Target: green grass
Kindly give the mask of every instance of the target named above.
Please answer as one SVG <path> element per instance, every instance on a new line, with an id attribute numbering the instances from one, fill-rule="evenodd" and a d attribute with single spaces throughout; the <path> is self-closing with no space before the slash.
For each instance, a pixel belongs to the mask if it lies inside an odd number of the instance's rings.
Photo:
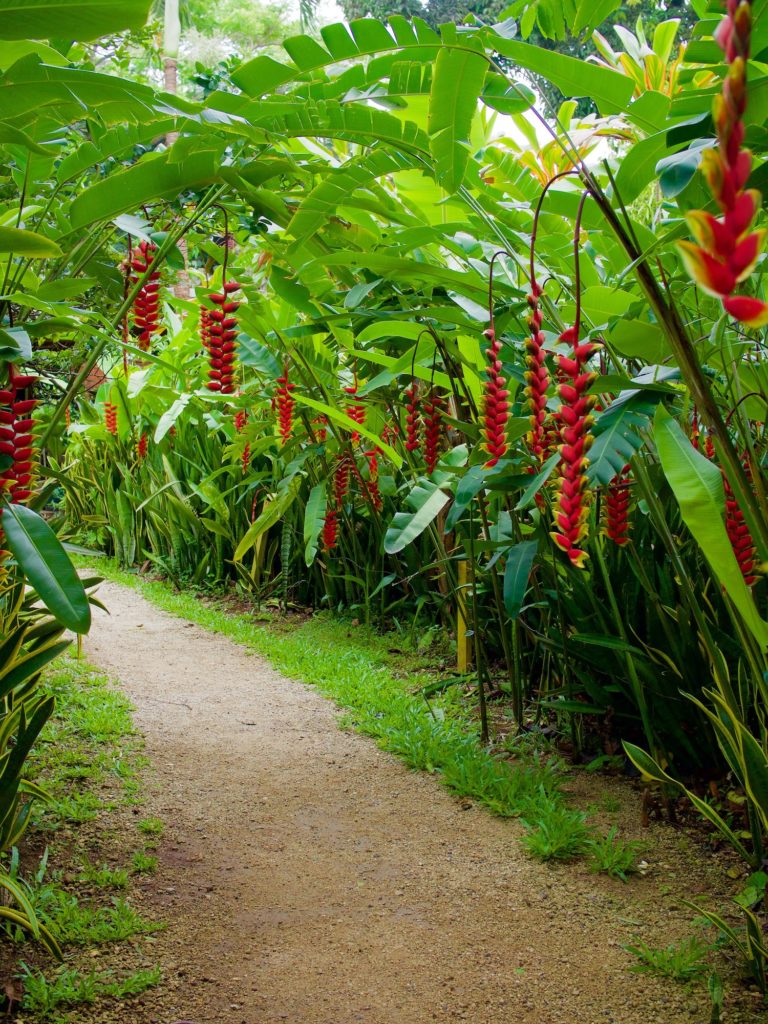
<path id="1" fill-rule="evenodd" d="M 92 1004 L 103 999 L 121 999 L 139 994 L 159 984 L 162 977 L 159 967 L 136 971 L 122 978 L 115 978 L 111 972 L 95 971 L 84 972 L 64 966 L 50 976 L 30 969 L 25 966 L 23 1007 L 25 1011 L 35 1014 L 38 1020 L 49 1020 L 54 1011 Z"/>
<path id="2" fill-rule="evenodd" d="M 630 969 L 637 973 L 649 973 L 683 982 L 690 981 L 701 977 L 711 969 L 705 957 L 712 951 L 712 945 L 703 942 L 695 935 L 686 940 L 660 948 L 651 947 L 641 941 L 635 945 L 627 945 L 623 947 L 636 958 L 636 962 Z"/>
<path id="3" fill-rule="evenodd" d="M 153 836 L 162 836 L 164 829 L 164 823 L 159 818 L 147 818 L 140 820 L 137 824 L 138 828 L 143 834 Z"/>
<path id="4" fill-rule="evenodd" d="M 164 583 L 121 570 L 112 561 L 100 559 L 95 570 L 111 580 L 139 591 L 158 608 L 226 637 L 266 658 L 279 672 L 312 685 L 343 708 L 339 726 L 367 734 L 414 769 L 435 773 L 443 785 L 456 795 L 478 801 L 496 815 L 524 818 L 527 831 L 523 841 L 530 853 L 543 859 L 567 859 L 587 853 L 590 830 L 582 813 L 568 809 L 560 790 L 561 762 L 549 749 L 527 756 L 523 740 L 514 749 L 514 763 L 489 751 L 478 742 L 476 725 L 451 687 L 426 701 L 421 693 L 426 678 L 411 671 L 391 653 L 392 637 L 379 637 L 372 630 L 321 614 L 300 621 L 290 620 L 287 629 L 279 621 L 266 625 L 254 621 L 254 615 L 230 611 L 214 600 L 202 600 L 189 591 L 177 592 Z M 415 649 L 410 663 L 418 662 L 421 652 Z M 402 649 L 404 644 L 401 636 L 395 644 Z"/>
<path id="5" fill-rule="evenodd" d="M 158 862 L 157 856 L 152 855 L 142 850 L 138 850 L 133 854 L 132 863 L 132 869 L 135 874 L 152 874 L 157 870 Z"/>

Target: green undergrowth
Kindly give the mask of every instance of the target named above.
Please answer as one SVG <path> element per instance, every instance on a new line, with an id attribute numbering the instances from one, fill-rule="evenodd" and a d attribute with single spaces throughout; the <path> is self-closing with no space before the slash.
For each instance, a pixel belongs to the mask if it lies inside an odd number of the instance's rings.
<path id="1" fill-rule="evenodd" d="M 412 768 L 435 773 L 443 785 L 457 796 L 475 800 L 498 816 L 521 819 L 526 830 L 523 843 L 530 854 L 546 862 L 591 855 L 594 868 L 625 880 L 633 865 L 625 847 L 613 858 L 608 851 L 620 841 L 614 832 L 606 836 L 595 835 L 583 812 L 568 807 L 561 789 L 562 767 L 557 758 L 530 757 L 522 753 L 513 760 L 496 754 L 478 742 L 476 725 L 452 687 L 427 699 L 424 695 L 425 677 L 402 667 L 405 660 L 392 651 L 392 637 L 382 638 L 367 628 L 322 614 L 290 620 L 290 628 L 254 620 L 254 614 L 228 610 L 220 600 L 202 599 L 193 593 L 176 591 L 164 583 L 118 569 L 114 563 L 100 559 L 96 570 L 110 580 L 137 589 L 160 609 L 191 621 L 259 653 L 281 672 L 315 687 L 345 709 L 339 724 L 373 737 L 381 748 L 398 756 Z"/>
<path id="2" fill-rule="evenodd" d="M 144 785 L 141 773 L 147 766 L 140 737 L 135 733 L 129 700 L 111 685 L 110 679 L 83 660 L 66 654 L 45 672 L 42 685 L 56 700 L 55 710 L 26 764 L 25 775 L 45 789 L 49 799 L 33 803 L 29 827 L 20 847 L 7 860 L 6 868 L 21 886 L 42 924 L 54 935 L 63 951 L 63 960 L 57 963 L 10 924 L 3 930 L 12 943 L 0 943 L 7 1005 L 24 1024 L 72 1024 L 83 1019 L 83 1007 L 97 1007 L 115 999 L 127 1000 L 161 981 L 159 968 L 147 966 L 143 951 L 137 969 L 131 970 L 132 952 L 141 950 L 142 937 L 158 931 L 164 924 L 146 919 L 137 906 L 132 888 L 147 869 L 147 844 L 140 830 L 132 825 L 127 840 L 116 819 L 118 811 L 137 813 Z M 98 971 L 91 957 L 98 955 Z M 154 836 L 163 829 L 159 822 Z"/>

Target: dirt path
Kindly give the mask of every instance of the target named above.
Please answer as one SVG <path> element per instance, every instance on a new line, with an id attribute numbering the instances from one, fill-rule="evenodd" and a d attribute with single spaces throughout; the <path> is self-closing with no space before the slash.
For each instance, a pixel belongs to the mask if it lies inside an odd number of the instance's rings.
<path id="1" fill-rule="evenodd" d="M 100 593 L 112 615 L 99 614 L 86 645 L 86 656 L 118 678 L 134 703 L 159 785 L 149 804 L 166 822 L 159 873 L 147 898 L 147 910 L 170 922 L 156 945 L 170 983 L 162 992 L 146 993 L 130 1024 L 169 1024 L 179 1019 L 197 1024 L 421 1024 L 425 1022 L 469 1021 L 477 1024 L 697 1024 L 708 1019 L 702 997 L 669 983 L 627 972 L 629 959 L 621 946 L 653 900 L 642 878 L 628 886 L 589 874 L 581 867 L 550 868 L 529 860 L 518 847 L 519 826 L 499 820 L 450 796 L 429 776 L 412 773 L 365 738 L 337 730 L 333 705 L 302 685 L 285 679 L 242 647 L 159 611 L 133 591 L 107 584 Z"/>

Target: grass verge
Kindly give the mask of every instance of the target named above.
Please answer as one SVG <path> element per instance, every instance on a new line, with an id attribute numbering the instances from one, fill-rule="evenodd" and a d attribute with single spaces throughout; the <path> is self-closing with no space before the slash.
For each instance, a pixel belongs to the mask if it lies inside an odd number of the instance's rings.
<path id="1" fill-rule="evenodd" d="M 82 1019 L 83 1008 L 106 1006 L 108 1001 L 129 1000 L 161 981 L 159 968 L 142 966 L 132 970 L 124 965 L 134 959 L 125 949 L 141 950 L 142 936 L 149 936 L 164 925 L 145 919 L 136 904 L 137 857 L 145 856 L 141 839 L 137 850 L 136 829 L 127 841 L 115 820 L 118 810 L 141 803 L 142 771 L 146 766 L 140 738 L 134 733 L 130 703 L 111 684 L 109 679 L 84 661 L 66 654 L 47 670 L 41 685 L 56 698 L 56 707 L 25 766 L 25 775 L 45 789 L 50 799 L 33 803 L 28 830 L 19 851 L 13 850 L 6 868 L 23 888 L 39 919 L 54 935 L 63 949 L 63 962 L 52 961 L 40 947 L 26 942 L 25 934 L 9 925 L 4 932 L 13 942 L 0 944 L 0 957 L 7 1018 L 31 1024 L 71 1024 Z M 96 954 L 100 969 L 93 969 Z M 129 1001 L 124 1011 L 130 1019 Z M 149 956 L 141 951 L 144 965 Z"/>
<path id="2" fill-rule="evenodd" d="M 521 818 L 526 830 L 523 841 L 529 853 L 542 860 L 566 860 L 588 854 L 597 842 L 603 852 L 596 868 L 624 879 L 631 866 L 619 857 L 621 870 L 613 871 L 614 861 L 604 850 L 616 841 L 616 836 L 594 837 L 583 812 L 569 808 L 561 791 L 562 768 L 557 758 L 521 756 L 513 761 L 492 752 L 478 742 L 475 724 L 467 715 L 466 707 L 450 689 L 426 698 L 422 676 L 393 670 L 392 638 L 383 638 L 364 628 L 321 614 L 285 625 L 273 619 L 269 626 L 255 621 L 253 614 L 227 610 L 221 601 L 171 589 L 170 585 L 119 569 L 113 562 L 100 558 L 96 570 L 106 578 L 137 590 L 161 610 L 188 620 L 257 652 L 283 673 L 313 686 L 345 709 L 340 724 L 373 737 L 382 748 L 402 758 L 412 768 L 435 773 L 445 787 L 457 795 L 477 801 L 499 816 Z M 83 566 L 94 567 L 86 560 L 80 560 Z"/>

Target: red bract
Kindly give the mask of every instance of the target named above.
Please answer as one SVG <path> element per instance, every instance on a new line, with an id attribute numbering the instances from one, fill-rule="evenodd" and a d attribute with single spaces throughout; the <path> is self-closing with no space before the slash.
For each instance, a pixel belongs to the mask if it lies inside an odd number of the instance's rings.
<path id="1" fill-rule="evenodd" d="M 246 410 L 237 410 L 234 415 L 234 426 L 237 433 L 241 433 L 245 428 L 248 422 L 248 414 Z"/>
<path id="2" fill-rule="evenodd" d="M 335 548 L 338 542 L 338 510 L 330 507 L 327 511 L 323 527 L 323 541 L 324 549 L 328 552 Z"/>
<path id="3" fill-rule="evenodd" d="M 326 441 L 328 432 L 327 428 L 328 424 L 328 416 L 321 414 L 312 421 L 314 426 L 316 424 L 316 429 L 315 433 L 318 440 L 322 443 Z"/>
<path id="4" fill-rule="evenodd" d="M 12 465 L 0 474 L 2 489 L 14 503 L 25 502 L 32 495 L 31 487 L 35 462 L 33 445 L 35 421 L 31 414 L 39 402 L 25 396 L 25 392 L 38 380 L 36 376 L 19 374 L 10 365 L 8 386 L 0 391 L 0 453 L 12 457 Z"/>
<path id="5" fill-rule="evenodd" d="M 490 344 L 485 353 L 488 359 L 487 374 L 484 396 L 483 432 L 485 436 L 485 447 L 491 457 L 485 464 L 486 468 L 492 468 L 507 451 L 506 428 L 509 417 L 509 391 L 505 388 L 506 380 L 501 374 L 502 365 L 500 360 L 501 344 L 494 331 L 492 327 L 484 333 Z"/>
<path id="6" fill-rule="evenodd" d="M 369 473 L 367 485 L 367 489 L 370 500 L 373 507 L 376 511 L 381 511 L 383 504 L 378 482 L 378 476 L 379 470 L 378 463 L 379 449 L 372 449 L 364 453 L 367 460 Z"/>
<path id="7" fill-rule="evenodd" d="M 360 425 L 364 425 L 366 414 L 365 407 L 358 403 L 354 403 L 347 406 L 345 411 L 348 417 Z M 353 385 L 343 389 L 349 396 L 356 396 L 358 389 L 358 384 L 356 378 Z M 356 431 L 352 431 L 351 436 L 352 443 L 357 443 L 360 439 L 360 434 Z"/>
<path id="8" fill-rule="evenodd" d="M 208 350 L 210 367 L 207 386 L 209 390 L 227 394 L 234 393 L 234 369 L 236 354 L 237 318 L 233 315 L 239 307 L 239 302 L 229 297 L 241 287 L 237 282 L 229 281 L 222 286 L 222 292 L 210 294 L 209 299 L 216 308 L 208 311 L 206 324 L 207 338 L 202 339 Z"/>
<path id="9" fill-rule="evenodd" d="M 146 433 L 142 432 L 136 446 L 136 452 L 138 460 L 141 461 L 146 457 L 148 449 L 148 437 Z"/>
<path id="10" fill-rule="evenodd" d="M 531 311 L 528 321 L 530 335 L 526 342 L 526 363 L 528 368 L 525 374 L 527 385 L 525 389 L 531 412 L 531 428 L 527 436 L 527 443 L 530 451 L 540 463 L 547 457 L 547 440 L 545 426 L 547 419 L 547 397 L 550 386 L 550 375 L 546 363 L 544 347 L 545 337 L 541 330 L 542 316 L 539 304 L 542 289 L 534 279 L 527 300 Z"/>
<path id="11" fill-rule="evenodd" d="M 159 298 L 160 276 L 159 270 L 152 270 L 135 298 L 133 307 L 134 327 L 138 334 L 138 346 L 145 351 L 149 350 L 152 335 L 159 331 Z M 135 284 L 152 267 L 157 248 L 153 243 L 141 241 L 132 254 L 131 267 L 134 272 L 131 280 Z"/>
<path id="12" fill-rule="evenodd" d="M 734 496 L 726 476 L 723 473 L 723 478 L 726 500 L 726 528 L 734 553 L 747 586 L 753 586 L 757 578 L 754 573 L 757 559 L 756 549 L 742 512 Z"/>
<path id="13" fill-rule="evenodd" d="M 420 447 L 421 420 L 418 403 L 419 395 L 418 381 L 413 377 L 410 387 L 405 390 L 406 406 L 406 436 L 405 449 L 410 452 L 417 451 Z"/>
<path id="14" fill-rule="evenodd" d="M 282 445 L 286 443 L 292 431 L 293 419 L 293 414 L 295 403 L 291 393 L 295 389 L 295 385 L 289 381 L 289 362 L 285 361 L 283 371 L 283 375 L 277 379 L 278 386 L 276 390 L 275 397 L 278 420 L 278 427 Z"/>
<path id="15" fill-rule="evenodd" d="M 423 404 L 423 414 L 425 439 L 424 448 L 425 462 L 427 474 L 431 474 L 436 467 L 439 458 L 443 424 L 443 415 L 445 407 L 444 399 L 433 389 L 429 394 Z"/>
<path id="16" fill-rule="evenodd" d="M 577 326 L 565 330 L 558 341 L 572 345 L 572 357 L 558 355 L 558 368 L 565 383 L 561 383 L 557 390 L 562 403 L 559 411 L 561 464 L 555 518 L 555 529 L 551 534 L 555 544 L 563 550 L 573 565 L 582 569 L 588 556 L 581 545 L 587 536 L 590 496 L 586 472 L 588 464 L 586 456 L 593 440 L 590 430 L 593 420 L 591 414 L 596 398 L 586 393 L 597 375 L 585 369 L 587 361 L 598 348 L 597 344 L 579 343 Z"/>
<path id="17" fill-rule="evenodd" d="M 250 443 L 245 443 L 241 457 L 241 465 L 243 474 L 247 473 L 250 467 L 251 455 L 251 448 Z"/>
<path id="18" fill-rule="evenodd" d="M 751 230 L 762 203 L 760 192 L 744 189 L 752 167 L 752 154 L 742 147 L 745 132 L 744 117 L 747 105 L 747 62 L 749 57 L 752 17 L 751 0 L 727 0 L 727 13 L 716 34 L 716 41 L 724 52 L 729 66 L 722 88 L 713 105 L 713 117 L 718 143 L 717 148 L 705 150 L 702 155 L 702 169 L 712 194 L 721 212 L 720 218 L 704 210 L 693 210 L 685 216 L 697 242 L 679 242 L 679 247 L 688 272 L 703 290 L 720 298 L 726 311 L 736 320 L 750 327 L 762 326 L 768 323 L 768 302 L 734 294 L 739 284 L 750 276 L 762 251 L 766 233 L 765 229 Z"/>
<path id="19" fill-rule="evenodd" d="M 629 465 L 625 465 L 622 471 L 609 483 L 605 501 L 605 533 L 617 546 L 625 546 L 629 541 L 629 531 L 630 527 L 629 518 L 631 491 L 632 484 Z"/>
<path id="20" fill-rule="evenodd" d="M 333 479 L 334 498 L 337 506 L 341 507 L 349 489 L 349 483 L 352 460 L 350 456 L 346 453 L 338 457 Z"/>
<path id="21" fill-rule="evenodd" d="M 106 430 L 113 436 L 117 436 L 118 431 L 117 420 L 118 411 L 116 405 L 108 401 L 104 401 L 104 421 Z"/>

